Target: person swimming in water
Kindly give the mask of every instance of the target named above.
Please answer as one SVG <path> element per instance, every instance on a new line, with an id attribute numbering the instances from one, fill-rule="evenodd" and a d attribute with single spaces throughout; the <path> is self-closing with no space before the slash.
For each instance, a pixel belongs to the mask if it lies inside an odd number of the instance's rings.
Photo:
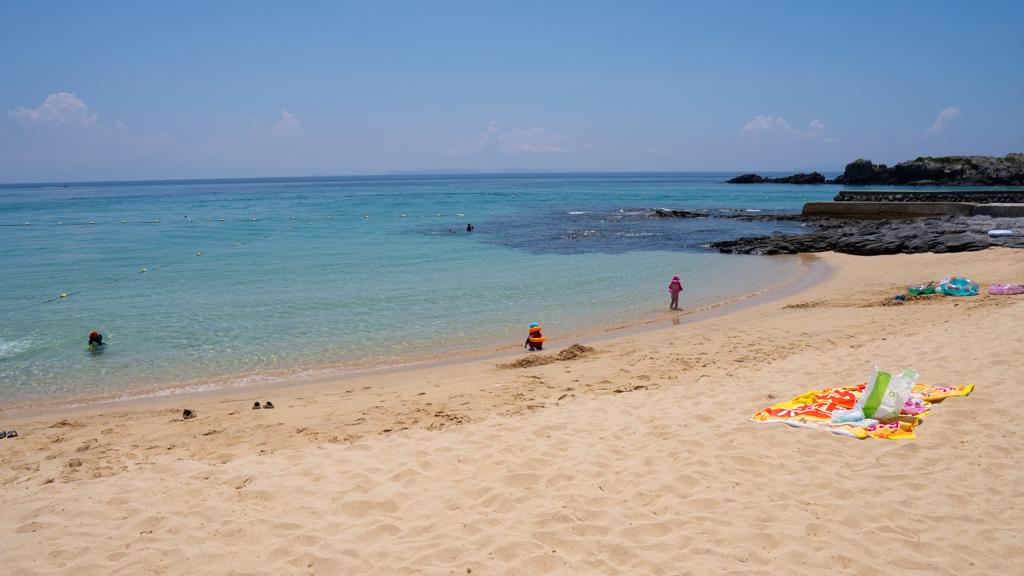
<path id="1" fill-rule="evenodd" d="M 102 334 L 95 330 L 90 333 L 88 339 L 88 345 L 90 349 L 101 349 L 104 347 Z"/>
<path id="2" fill-rule="evenodd" d="M 542 334 L 540 325 L 536 322 L 531 322 L 528 336 L 524 344 L 524 348 L 528 348 L 531 351 L 539 351 L 543 349 L 543 343 L 546 339 Z"/>
<path id="3" fill-rule="evenodd" d="M 468 233 L 472 232 L 476 229 L 475 228 L 470 222 L 468 225 L 467 223 L 466 232 Z"/>

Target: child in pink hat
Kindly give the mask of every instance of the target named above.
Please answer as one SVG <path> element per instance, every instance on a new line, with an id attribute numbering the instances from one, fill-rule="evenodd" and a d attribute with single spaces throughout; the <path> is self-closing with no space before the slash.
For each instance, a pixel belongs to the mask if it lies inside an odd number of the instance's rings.
<path id="1" fill-rule="evenodd" d="M 678 303 L 679 295 L 683 290 L 682 284 L 678 275 L 675 275 L 667 288 L 671 296 L 670 309 L 675 310 L 679 309 Z"/>

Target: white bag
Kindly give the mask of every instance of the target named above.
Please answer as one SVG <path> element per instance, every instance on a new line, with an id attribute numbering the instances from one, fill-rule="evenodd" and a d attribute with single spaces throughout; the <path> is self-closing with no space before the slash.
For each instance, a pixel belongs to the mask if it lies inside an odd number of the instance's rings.
<path id="1" fill-rule="evenodd" d="M 897 419 L 918 378 L 917 372 L 912 369 L 905 369 L 902 373 L 895 375 L 882 371 L 875 365 L 864 392 L 858 401 L 856 407 L 862 410 L 865 418 L 875 419 L 881 421 L 891 421 Z"/>

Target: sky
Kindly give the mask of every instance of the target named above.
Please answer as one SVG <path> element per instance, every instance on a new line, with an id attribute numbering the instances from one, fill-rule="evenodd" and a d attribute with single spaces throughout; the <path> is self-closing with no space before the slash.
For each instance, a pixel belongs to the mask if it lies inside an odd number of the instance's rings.
<path id="1" fill-rule="evenodd" d="M 1024 2 L 739 2 L 445 2 L 188 2 L 37 2 L 5 2 L 0 23 L 0 182 L 202 178 L 370 174 L 398 171 L 758 171 L 838 170 L 857 157 L 891 164 L 923 155 L 1024 153 Z"/>

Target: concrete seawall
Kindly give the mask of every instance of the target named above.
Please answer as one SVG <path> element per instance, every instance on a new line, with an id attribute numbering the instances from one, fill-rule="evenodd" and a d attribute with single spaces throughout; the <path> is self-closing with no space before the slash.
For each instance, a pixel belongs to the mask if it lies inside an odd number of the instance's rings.
<path id="1" fill-rule="evenodd" d="M 833 199 L 838 202 L 871 202 L 914 203 L 927 202 L 984 204 L 999 203 L 1007 204 L 1024 203 L 1024 189 L 1010 189 L 945 190 L 922 191 L 894 190 L 841 190 Z"/>

